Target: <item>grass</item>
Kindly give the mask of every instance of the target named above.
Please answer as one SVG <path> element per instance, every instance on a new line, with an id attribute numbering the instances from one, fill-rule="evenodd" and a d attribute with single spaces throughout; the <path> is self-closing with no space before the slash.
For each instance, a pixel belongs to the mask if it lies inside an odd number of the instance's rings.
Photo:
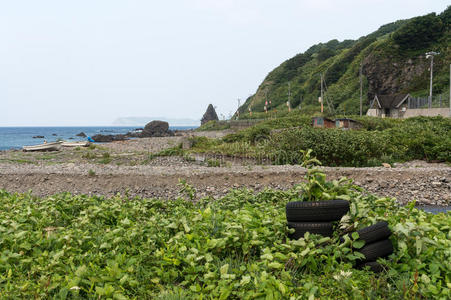
<path id="1" fill-rule="evenodd" d="M 18 163 L 21 164 L 38 164 L 35 162 L 27 159 L 23 159 L 5 158 L 0 158 L 0 162 Z"/>
<path id="2" fill-rule="evenodd" d="M 156 153 L 149 154 L 147 157 L 147 159 L 143 160 L 142 164 L 147 164 L 151 161 L 157 157 L 177 156 L 180 156 L 185 157 L 186 152 L 183 150 L 181 144 L 176 146 L 164 149 Z"/>
<path id="3" fill-rule="evenodd" d="M 106 152 L 105 151 L 102 155 L 102 159 L 98 162 L 102 164 L 107 164 L 111 162 L 112 160 L 111 155 L 110 157 L 110 153 Z"/>

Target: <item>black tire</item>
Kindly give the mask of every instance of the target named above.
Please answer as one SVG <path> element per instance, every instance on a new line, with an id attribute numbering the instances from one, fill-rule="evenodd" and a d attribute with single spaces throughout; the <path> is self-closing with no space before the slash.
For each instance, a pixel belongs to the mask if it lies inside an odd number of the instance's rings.
<path id="1" fill-rule="evenodd" d="M 384 271 L 384 267 L 379 263 L 375 261 L 371 261 L 362 264 L 358 266 L 358 268 L 363 269 L 366 267 L 369 267 L 369 270 L 375 273 L 379 273 L 383 271 Z"/>
<path id="2" fill-rule="evenodd" d="M 319 234 L 325 236 L 332 236 L 333 232 L 333 227 L 332 223 L 328 222 L 316 222 L 318 223 L 310 222 L 288 222 L 288 227 L 290 228 L 294 228 L 295 232 L 289 235 L 289 238 L 294 239 L 298 239 L 302 237 L 304 237 L 305 232 L 309 232 L 313 234 Z"/>
<path id="3" fill-rule="evenodd" d="M 388 223 L 384 221 L 375 224 L 371 226 L 366 227 L 357 231 L 360 240 L 364 240 L 366 245 L 382 240 L 386 239 L 392 234 L 389 228 L 388 227 Z M 344 238 L 340 238 L 340 242 L 344 242 Z M 349 237 L 351 237 L 351 234 L 348 234 Z"/>
<path id="4" fill-rule="evenodd" d="M 373 243 L 369 244 L 358 250 L 358 252 L 362 253 L 365 257 L 361 262 L 362 263 L 366 262 L 375 261 L 379 258 L 381 257 L 385 257 L 393 253 L 393 246 L 390 240 L 386 239 Z"/>
<path id="5" fill-rule="evenodd" d="M 344 200 L 330 200 L 326 201 L 304 202 L 300 201 L 294 202 L 289 202 L 286 206 L 286 211 L 287 221 L 292 222 L 309 222 L 311 221 L 316 222 L 337 221 L 341 219 L 343 215 L 349 211 L 349 202 Z"/>

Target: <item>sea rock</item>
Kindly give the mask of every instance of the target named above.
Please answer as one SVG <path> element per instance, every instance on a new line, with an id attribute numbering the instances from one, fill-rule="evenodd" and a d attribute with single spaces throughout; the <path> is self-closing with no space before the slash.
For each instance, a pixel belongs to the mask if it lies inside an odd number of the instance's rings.
<path id="1" fill-rule="evenodd" d="M 105 135 L 99 134 L 92 136 L 92 138 L 95 142 L 107 142 L 118 141 L 122 141 L 127 139 L 127 136 L 122 134 L 112 135 Z"/>
<path id="2" fill-rule="evenodd" d="M 40 138 L 45 138 L 45 137 L 41 135 L 38 135 L 36 136 L 31 137 L 37 139 Z"/>
<path id="3" fill-rule="evenodd" d="M 76 134 L 76 136 L 81 137 L 87 137 L 87 135 L 83 132 L 79 132 L 81 133 Z"/>
<path id="4" fill-rule="evenodd" d="M 209 104 L 209 105 L 201 120 L 201 125 L 203 125 L 203 124 L 213 120 L 218 121 L 219 119 L 215 110 L 212 104 Z"/>
<path id="5" fill-rule="evenodd" d="M 152 121 L 147 124 L 139 135 L 141 137 L 160 137 L 173 136 L 174 134 L 170 129 L 169 131 L 169 126 L 168 122 L 156 120 L 155 120 L 153 121 Z"/>

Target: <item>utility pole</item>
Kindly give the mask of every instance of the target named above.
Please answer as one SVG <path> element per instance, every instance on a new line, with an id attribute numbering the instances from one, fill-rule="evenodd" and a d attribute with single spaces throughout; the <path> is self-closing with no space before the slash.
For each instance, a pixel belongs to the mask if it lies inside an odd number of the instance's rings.
<path id="1" fill-rule="evenodd" d="M 435 55 L 439 55 L 440 53 L 432 51 L 426 53 L 426 58 L 427 60 L 430 56 L 431 57 L 430 74 L 430 87 L 429 100 L 428 107 L 431 108 L 432 106 L 432 92 L 433 74 L 433 63 L 434 57 Z"/>
<path id="2" fill-rule="evenodd" d="M 265 89 L 265 104 L 264 106 L 265 114 L 269 113 L 268 112 L 268 104 L 267 93 L 267 89 Z"/>
<path id="3" fill-rule="evenodd" d="M 321 108 L 321 113 L 323 113 L 323 75 L 322 72 L 320 76 L 321 76 L 320 82 L 321 80 L 321 94 L 320 98 Z"/>
<path id="4" fill-rule="evenodd" d="M 239 119 L 240 111 L 239 113 L 240 103 L 240 98 L 237 99 L 238 104 L 237 115 L 237 119 Z"/>
<path id="5" fill-rule="evenodd" d="M 362 73 L 362 63 L 360 63 L 360 69 L 359 73 L 360 83 L 360 117 L 362 117 L 362 109 L 363 111 L 362 104 L 363 100 L 362 99 L 363 88 Z"/>
<path id="6" fill-rule="evenodd" d="M 449 100 L 449 104 L 450 110 L 449 115 L 451 118 L 451 63 L 450 65 L 450 87 Z"/>
<path id="7" fill-rule="evenodd" d="M 287 104 L 289 113 L 291 110 L 291 103 L 290 105 L 291 101 L 290 103 L 291 95 L 291 82 L 288 82 L 288 100 Z"/>

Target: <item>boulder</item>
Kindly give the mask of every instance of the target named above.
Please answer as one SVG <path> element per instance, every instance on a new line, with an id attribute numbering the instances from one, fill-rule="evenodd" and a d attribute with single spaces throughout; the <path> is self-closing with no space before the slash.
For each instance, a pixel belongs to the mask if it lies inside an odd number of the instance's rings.
<path id="1" fill-rule="evenodd" d="M 170 129 L 169 131 L 169 126 L 168 122 L 156 120 L 149 122 L 144 128 L 140 134 L 140 137 L 158 137 L 173 136 L 174 134 Z"/>
<path id="2" fill-rule="evenodd" d="M 31 138 L 38 139 L 39 138 L 40 139 L 45 137 L 41 135 L 36 135 L 38 136 L 34 136 Z"/>
<path id="3" fill-rule="evenodd" d="M 79 132 L 81 133 L 76 134 L 76 136 L 81 137 L 87 137 L 87 135 L 83 132 Z"/>
<path id="4" fill-rule="evenodd" d="M 212 104 L 209 104 L 209 105 L 201 120 L 201 125 L 202 125 L 208 122 L 213 120 L 218 121 L 219 119 L 215 110 Z"/>

